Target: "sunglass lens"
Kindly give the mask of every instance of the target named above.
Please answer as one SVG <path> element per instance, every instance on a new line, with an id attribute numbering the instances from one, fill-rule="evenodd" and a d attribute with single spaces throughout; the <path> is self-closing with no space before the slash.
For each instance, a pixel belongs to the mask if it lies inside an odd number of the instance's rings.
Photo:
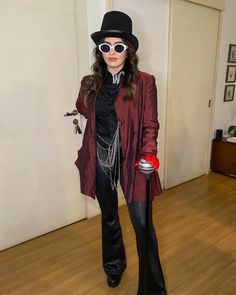
<path id="1" fill-rule="evenodd" d="M 125 50 L 125 46 L 122 44 L 118 44 L 114 46 L 116 47 L 114 48 L 117 53 L 120 53 L 124 51 Z"/>
<path id="2" fill-rule="evenodd" d="M 110 46 L 107 44 L 102 44 L 100 47 L 101 51 L 105 53 L 106 53 L 110 51 Z"/>

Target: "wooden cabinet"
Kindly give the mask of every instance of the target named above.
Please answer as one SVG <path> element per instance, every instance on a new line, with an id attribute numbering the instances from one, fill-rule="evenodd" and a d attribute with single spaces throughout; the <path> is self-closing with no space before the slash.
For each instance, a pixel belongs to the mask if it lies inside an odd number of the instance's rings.
<path id="1" fill-rule="evenodd" d="M 212 147 L 211 160 L 211 168 L 213 171 L 236 177 L 236 143 L 227 142 L 226 140 L 213 139 Z"/>

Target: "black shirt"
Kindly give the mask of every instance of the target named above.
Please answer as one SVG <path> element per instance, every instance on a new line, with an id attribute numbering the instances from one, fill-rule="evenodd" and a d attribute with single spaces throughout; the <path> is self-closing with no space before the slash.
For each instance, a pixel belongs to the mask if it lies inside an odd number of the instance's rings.
<path id="1" fill-rule="evenodd" d="M 110 142 L 116 130 L 117 126 L 117 119 L 115 110 L 115 106 L 114 102 L 119 90 L 121 83 L 122 77 L 124 72 L 122 68 L 117 74 L 113 75 L 108 71 L 106 71 L 103 83 L 101 88 L 97 96 L 95 107 L 96 117 L 96 133 L 98 134 L 107 141 Z"/>

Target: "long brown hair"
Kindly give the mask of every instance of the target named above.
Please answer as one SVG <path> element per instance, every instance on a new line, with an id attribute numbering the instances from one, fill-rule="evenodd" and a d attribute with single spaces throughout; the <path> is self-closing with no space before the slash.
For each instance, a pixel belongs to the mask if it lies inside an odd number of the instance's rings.
<path id="1" fill-rule="evenodd" d="M 104 39 L 102 39 L 93 50 L 93 54 L 95 58 L 95 62 L 91 67 L 93 74 L 88 77 L 86 84 L 85 83 L 80 91 L 81 93 L 81 98 L 87 106 L 88 99 L 92 94 L 96 94 L 100 89 L 102 85 L 103 79 L 104 79 L 107 66 L 102 56 L 102 53 L 99 51 L 98 46 L 99 44 L 104 42 Z M 125 75 L 122 77 L 121 84 L 125 91 L 123 98 L 125 100 L 133 100 L 135 96 L 136 87 L 136 83 L 138 78 L 138 68 L 139 58 L 137 54 L 135 49 L 129 41 L 122 39 L 123 42 L 128 46 L 127 53 L 127 58 L 125 59 L 125 63 L 124 67 Z"/>

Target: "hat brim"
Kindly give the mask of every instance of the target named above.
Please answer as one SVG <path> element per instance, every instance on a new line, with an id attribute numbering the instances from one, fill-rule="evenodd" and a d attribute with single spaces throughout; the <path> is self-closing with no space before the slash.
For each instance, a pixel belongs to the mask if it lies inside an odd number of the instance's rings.
<path id="1" fill-rule="evenodd" d="M 139 44 L 138 40 L 134 35 L 123 31 L 115 30 L 106 30 L 102 31 L 99 31 L 92 34 L 91 33 L 91 37 L 95 44 L 97 45 L 102 38 L 109 37 L 117 37 L 125 39 L 129 41 L 134 47 L 136 51 L 137 51 Z"/>

